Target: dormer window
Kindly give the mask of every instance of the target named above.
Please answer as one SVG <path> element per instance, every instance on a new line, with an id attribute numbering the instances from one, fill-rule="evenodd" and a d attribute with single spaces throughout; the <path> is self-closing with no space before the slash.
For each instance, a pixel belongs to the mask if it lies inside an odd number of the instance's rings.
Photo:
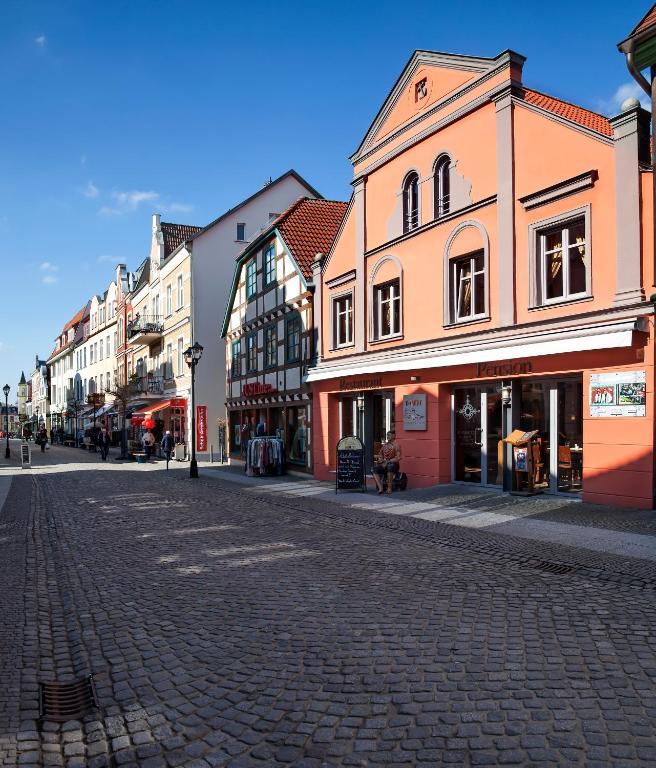
<path id="1" fill-rule="evenodd" d="M 451 161 L 449 155 L 441 155 L 438 159 L 435 165 L 434 180 L 434 217 L 439 218 L 449 213 L 450 209 L 450 191 L 449 176 Z"/>
<path id="2" fill-rule="evenodd" d="M 411 231 L 419 226 L 419 178 L 417 172 L 412 172 L 406 178 L 403 187 L 403 229 L 404 233 Z"/>

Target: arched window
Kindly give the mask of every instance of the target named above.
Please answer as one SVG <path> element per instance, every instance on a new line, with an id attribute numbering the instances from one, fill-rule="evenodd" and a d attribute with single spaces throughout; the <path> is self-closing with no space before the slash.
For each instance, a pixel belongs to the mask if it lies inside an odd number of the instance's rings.
<path id="1" fill-rule="evenodd" d="M 406 178 L 403 187 L 403 233 L 411 231 L 419 226 L 419 178 L 417 172 L 412 172 Z"/>
<path id="2" fill-rule="evenodd" d="M 434 180 L 434 217 L 439 218 L 449 213 L 450 207 L 450 195 L 449 172 L 451 161 L 449 155 L 441 155 L 438 159 L 435 165 Z"/>

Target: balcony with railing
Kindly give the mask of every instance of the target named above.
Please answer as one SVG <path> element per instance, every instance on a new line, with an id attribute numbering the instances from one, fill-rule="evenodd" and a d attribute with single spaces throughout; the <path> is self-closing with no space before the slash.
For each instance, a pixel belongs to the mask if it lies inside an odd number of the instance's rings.
<path id="1" fill-rule="evenodd" d="M 129 383 L 133 395 L 137 396 L 150 395 L 159 396 L 163 394 L 164 390 L 164 381 L 162 377 L 149 374 L 144 376 L 135 375 L 131 378 Z"/>
<path id="2" fill-rule="evenodd" d="M 162 335 L 164 326 L 162 315 L 146 314 L 142 315 L 138 314 L 127 324 L 127 335 L 128 343 L 133 344 L 151 344 L 160 340 Z"/>

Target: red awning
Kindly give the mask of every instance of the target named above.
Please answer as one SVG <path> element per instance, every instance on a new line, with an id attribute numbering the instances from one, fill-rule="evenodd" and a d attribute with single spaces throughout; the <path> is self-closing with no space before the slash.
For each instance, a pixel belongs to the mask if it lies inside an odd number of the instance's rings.
<path id="1" fill-rule="evenodd" d="M 182 408 L 186 407 L 186 400 L 183 398 L 172 398 L 167 400 L 157 401 L 151 404 L 132 414 L 132 423 L 140 422 L 155 413 L 170 407 Z"/>

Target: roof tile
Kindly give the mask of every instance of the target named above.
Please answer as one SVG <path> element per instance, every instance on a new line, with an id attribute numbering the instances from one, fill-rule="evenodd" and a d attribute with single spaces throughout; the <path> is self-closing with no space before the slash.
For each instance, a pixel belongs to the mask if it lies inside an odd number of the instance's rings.
<path id="1" fill-rule="evenodd" d="M 633 37 L 656 23 L 656 5 L 655 3 L 640 21 L 628 37 Z"/>
<path id="2" fill-rule="evenodd" d="M 202 227 L 164 222 L 161 222 L 160 225 L 164 240 L 164 258 L 166 258 L 184 242 L 192 237 L 196 233 L 201 231 Z"/>
<path id="3" fill-rule="evenodd" d="M 524 88 L 524 99 L 527 103 L 532 104 L 585 127 L 607 136 L 613 136 L 613 131 L 608 118 L 584 108 L 528 88 Z"/>

